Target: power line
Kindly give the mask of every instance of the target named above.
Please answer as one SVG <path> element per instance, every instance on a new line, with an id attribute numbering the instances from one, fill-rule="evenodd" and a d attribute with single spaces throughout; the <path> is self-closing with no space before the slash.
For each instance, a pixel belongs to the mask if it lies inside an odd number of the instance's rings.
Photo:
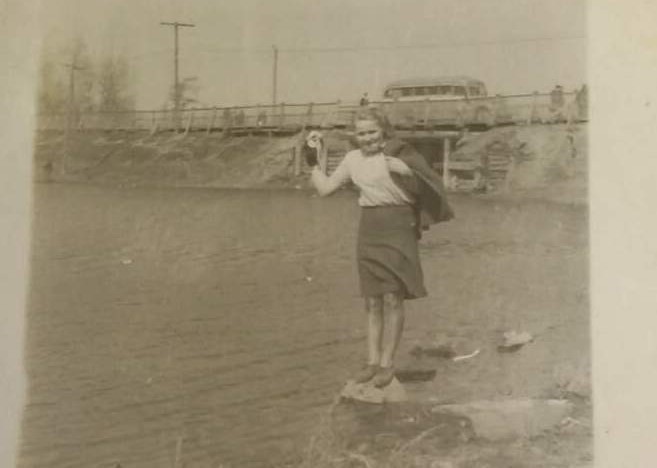
<path id="1" fill-rule="evenodd" d="M 293 48 L 278 48 L 278 52 L 295 53 L 322 53 L 395 50 L 432 49 L 483 46 L 503 44 L 512 44 L 573 41 L 586 40 L 587 36 L 562 36 L 560 37 L 549 37 L 472 42 L 460 42 L 437 44 L 419 44 L 388 46 L 341 47 Z M 233 47 L 231 48 L 220 48 L 194 49 L 187 52 L 189 54 L 219 54 L 242 53 L 253 53 L 272 54 L 272 48 L 245 48 Z M 171 49 L 160 49 L 129 56 L 128 59 L 133 60 L 137 60 L 152 56 L 171 52 Z"/>
<path id="2" fill-rule="evenodd" d="M 151 59 L 155 57 L 153 56 L 159 55 L 170 54 L 172 49 L 161 49 L 159 50 L 155 50 L 126 56 L 126 60 L 132 61 L 146 59 Z"/>
<path id="3" fill-rule="evenodd" d="M 360 46 L 338 47 L 278 48 L 278 52 L 295 53 L 305 53 L 309 52 L 318 53 L 348 52 L 369 51 L 401 50 L 422 49 L 433 49 L 448 48 L 510 44 L 574 41 L 587 39 L 587 36 L 561 36 L 559 37 L 547 37 L 516 39 L 483 41 L 471 42 L 456 42 L 436 44 L 437 43 L 387 46 Z M 272 49 L 260 48 L 213 48 L 211 49 L 196 49 L 195 53 L 243 53 L 247 52 L 252 53 L 270 53 Z"/>
<path id="4" fill-rule="evenodd" d="M 448 43 L 438 44 L 420 44 L 408 45 L 386 46 L 344 47 L 326 48 L 311 48 L 279 49 L 284 52 L 339 52 L 362 51 L 393 50 L 426 49 L 434 49 L 456 47 L 484 46 L 489 45 L 530 43 L 541 42 L 550 42 L 579 40 L 586 39 L 586 36 L 572 36 L 568 37 L 555 37 L 533 38 L 506 40 L 467 42 Z"/>

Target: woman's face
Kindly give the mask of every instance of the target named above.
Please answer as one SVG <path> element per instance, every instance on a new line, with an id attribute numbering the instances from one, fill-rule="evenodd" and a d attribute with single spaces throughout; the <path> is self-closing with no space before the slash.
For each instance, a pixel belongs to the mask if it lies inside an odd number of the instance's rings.
<path id="1" fill-rule="evenodd" d="M 384 140 L 383 137 L 383 130 L 376 121 L 370 120 L 359 120 L 355 122 L 355 135 L 357 143 L 363 153 L 368 154 L 376 154 L 382 150 Z"/>

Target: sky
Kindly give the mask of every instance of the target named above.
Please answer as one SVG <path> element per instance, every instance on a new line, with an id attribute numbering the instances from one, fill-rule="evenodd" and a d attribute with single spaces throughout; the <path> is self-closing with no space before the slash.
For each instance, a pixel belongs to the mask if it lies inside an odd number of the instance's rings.
<path id="1" fill-rule="evenodd" d="M 174 36 L 172 27 L 159 25 L 161 21 L 193 23 L 195 27 L 179 29 L 179 78 L 197 77 L 199 105 L 219 106 L 270 104 L 273 96 L 273 45 L 278 48 L 277 101 L 289 103 L 341 101 L 356 101 L 366 91 L 375 101 L 388 81 L 417 76 L 469 75 L 485 81 L 490 93 L 515 94 L 536 91 L 547 92 L 557 83 L 572 91 L 586 82 L 586 0 L 275 0 L 42 0 L 40 21 L 45 50 L 53 56 L 63 57 L 74 38 L 82 38 L 94 58 L 109 54 L 122 54 L 129 59 L 138 109 L 162 108 L 173 81 Z"/>

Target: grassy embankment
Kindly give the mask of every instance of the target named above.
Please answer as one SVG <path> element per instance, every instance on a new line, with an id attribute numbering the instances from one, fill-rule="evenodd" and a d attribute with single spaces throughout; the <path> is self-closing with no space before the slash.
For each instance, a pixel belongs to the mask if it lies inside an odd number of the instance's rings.
<path id="1" fill-rule="evenodd" d="M 302 176 L 295 176 L 294 148 L 298 141 L 296 136 L 271 137 L 263 136 L 225 137 L 221 134 L 192 133 L 186 136 L 167 133 L 156 134 L 125 132 L 86 132 L 74 134 L 68 141 L 63 133 L 43 133 L 38 135 L 35 156 L 35 180 L 40 181 L 78 182 L 130 186 L 243 188 L 307 188 L 306 168 L 302 166 Z M 503 168 L 489 191 L 504 196 L 517 196 L 578 203 L 586 201 L 587 146 L 586 125 L 579 125 L 568 128 L 564 125 L 499 128 L 470 138 L 458 147 L 451 157 L 453 161 L 475 167 L 487 158 Z M 332 154 L 339 154 L 348 148 L 343 131 L 326 132 L 328 144 Z M 469 186 L 455 179 L 454 189 Z"/>

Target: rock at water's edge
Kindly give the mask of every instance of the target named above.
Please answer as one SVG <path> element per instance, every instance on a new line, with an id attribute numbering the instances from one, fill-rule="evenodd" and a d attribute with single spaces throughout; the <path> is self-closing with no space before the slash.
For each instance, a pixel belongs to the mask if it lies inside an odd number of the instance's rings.
<path id="1" fill-rule="evenodd" d="M 489 401 L 479 401 L 463 404 L 441 405 L 433 408 L 432 412 L 437 413 L 446 412 L 465 416 L 472 421 L 473 428 L 477 436 L 491 440 L 496 440 L 535 436 L 548 429 L 556 426 L 572 412 L 573 404 L 567 400 L 542 400 L 523 399 L 519 400 Z"/>

